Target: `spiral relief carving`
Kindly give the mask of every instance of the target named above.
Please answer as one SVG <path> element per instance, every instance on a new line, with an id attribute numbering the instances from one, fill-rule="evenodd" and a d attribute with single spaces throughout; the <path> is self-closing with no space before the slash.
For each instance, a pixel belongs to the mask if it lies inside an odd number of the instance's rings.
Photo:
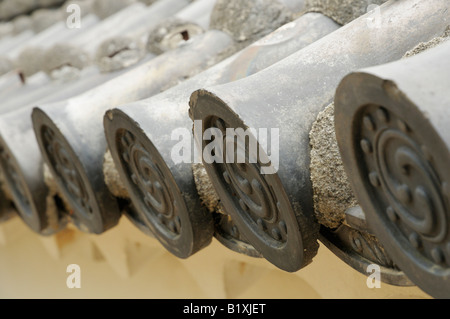
<path id="1" fill-rule="evenodd" d="M 449 217 L 449 205 L 445 198 L 445 189 L 446 181 L 439 180 L 440 164 L 434 158 L 426 142 L 427 137 L 418 135 L 397 115 L 392 112 L 388 112 L 385 108 L 371 105 L 366 108 L 362 118 L 360 145 L 368 175 L 367 178 L 384 210 L 385 219 L 406 238 L 412 248 L 419 251 L 426 259 L 447 268 L 450 264 L 450 248 L 448 227 Z"/>
<path id="2" fill-rule="evenodd" d="M 279 207 L 280 205 L 272 188 L 267 182 L 262 174 L 259 164 L 250 162 L 248 149 L 239 150 L 245 152 L 245 163 L 234 162 L 232 163 L 227 163 L 226 156 L 232 156 L 225 153 L 231 151 L 227 148 L 223 153 L 223 164 L 215 164 L 222 175 L 224 182 L 229 186 L 237 204 L 241 208 L 241 213 L 245 218 L 253 223 L 254 228 L 261 237 L 281 243 L 287 242 L 287 227 L 286 223 L 279 214 Z M 226 130 L 227 124 L 221 119 L 217 118 L 211 121 L 213 127 L 220 129 L 223 135 L 223 145 L 227 144 Z M 238 147 L 243 147 L 244 143 L 237 142 Z"/>
<path id="3" fill-rule="evenodd" d="M 133 183 L 139 191 L 142 199 L 146 207 L 146 212 L 156 218 L 158 225 L 166 235 L 173 237 L 181 234 L 181 219 L 176 210 L 176 199 L 174 198 L 166 185 L 164 175 L 159 165 L 158 159 L 152 156 L 136 138 L 130 131 L 124 131 L 119 134 L 118 149 L 121 155 L 121 160 L 129 175 Z"/>
<path id="4" fill-rule="evenodd" d="M 67 192 L 75 203 L 79 204 L 80 209 L 86 216 L 90 216 L 94 212 L 90 203 L 91 200 L 88 192 L 82 180 L 82 178 L 72 159 L 64 145 L 64 142 L 60 141 L 52 129 L 47 126 L 42 126 L 42 140 L 48 157 L 54 169 L 62 181 Z"/>

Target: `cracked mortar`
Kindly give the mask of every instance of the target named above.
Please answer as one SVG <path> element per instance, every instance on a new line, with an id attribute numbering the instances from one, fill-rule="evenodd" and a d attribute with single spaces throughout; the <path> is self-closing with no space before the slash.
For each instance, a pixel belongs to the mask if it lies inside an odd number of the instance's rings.
<path id="1" fill-rule="evenodd" d="M 80 70 L 87 66 L 90 62 L 89 56 L 85 52 L 78 48 L 67 44 L 57 44 L 45 51 L 42 58 L 42 62 L 41 69 L 53 79 L 59 79 L 63 80 L 67 79 L 71 79 L 78 76 Z"/>
<path id="2" fill-rule="evenodd" d="M 14 63 L 8 58 L 4 57 L 0 57 L 0 76 L 5 74 L 13 70 L 14 68 Z"/>
<path id="3" fill-rule="evenodd" d="M 161 54 L 167 51 L 174 49 L 184 42 L 195 36 L 204 32 L 203 28 L 196 24 L 191 22 L 172 17 L 167 19 L 150 30 L 147 42 L 147 51 L 154 54 Z M 188 38 L 184 38 L 183 33 L 184 33 Z"/>
<path id="4" fill-rule="evenodd" d="M 109 0 L 96 0 L 93 5 L 92 8 L 93 13 L 99 17 L 100 19 L 104 19 L 118 12 L 128 6 L 136 2 L 135 0 L 117 0 L 113 1 Z"/>
<path id="5" fill-rule="evenodd" d="M 132 37 L 122 36 L 118 36 L 107 40 L 102 43 L 97 51 L 95 61 L 101 72 L 111 72 L 123 69 L 135 64 L 145 57 L 145 48 L 143 43 Z"/>
<path id="6" fill-rule="evenodd" d="M 340 155 L 334 129 L 334 104 L 330 104 L 324 111 L 320 112 L 312 127 L 310 134 L 310 141 L 311 149 L 310 153 L 311 159 L 310 168 L 313 191 L 314 210 L 319 223 L 329 228 L 337 228 L 344 221 L 346 209 L 357 205 L 357 201 L 349 184 Z"/>
<path id="7" fill-rule="evenodd" d="M 238 44 L 240 48 L 244 47 L 268 34 L 279 27 L 293 20 L 293 13 L 285 6 L 278 1 L 268 0 L 256 0 L 252 1 L 232 0 L 218 0 L 215 5 L 211 17 L 210 29 L 217 29 L 228 33 Z"/>

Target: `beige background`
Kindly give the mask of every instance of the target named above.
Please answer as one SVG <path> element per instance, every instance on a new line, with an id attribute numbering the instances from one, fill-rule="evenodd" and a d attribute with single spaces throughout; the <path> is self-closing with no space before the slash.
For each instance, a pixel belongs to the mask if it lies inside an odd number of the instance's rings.
<path id="1" fill-rule="evenodd" d="M 369 289 L 366 284 L 367 277 L 349 267 L 322 245 L 312 264 L 294 274 L 284 272 L 274 267 L 264 259 L 256 259 L 241 255 L 229 250 L 214 240 L 210 246 L 186 260 L 179 259 L 166 252 L 156 239 L 145 236 L 124 217 L 117 227 L 100 236 L 87 235 L 71 228 L 53 237 L 45 238 L 32 233 L 17 217 L 0 226 L 0 298 L 195 298 L 249 298 L 253 299 L 272 298 L 298 299 L 303 298 L 431 298 L 417 287 L 396 287 L 381 283 L 380 289 Z M 68 289 L 65 281 L 69 275 L 66 271 L 68 264 L 78 264 L 81 268 L 81 289 Z"/>

